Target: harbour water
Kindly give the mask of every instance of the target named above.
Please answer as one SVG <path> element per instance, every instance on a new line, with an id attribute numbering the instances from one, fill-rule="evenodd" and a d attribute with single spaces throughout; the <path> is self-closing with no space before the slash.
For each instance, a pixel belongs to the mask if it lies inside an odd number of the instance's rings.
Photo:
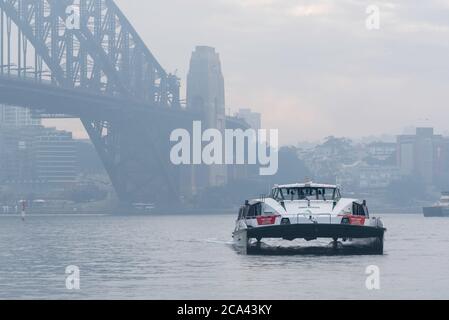
<path id="1" fill-rule="evenodd" d="M 276 256 L 239 256 L 232 248 L 231 235 L 234 225 L 235 215 L 95 216 L 29 215 L 24 223 L 19 216 L 0 216 L 0 299 L 352 299 L 449 299 L 449 218 L 426 219 L 419 215 L 382 215 L 388 230 L 386 240 L 386 254 L 382 256 L 336 256 L 314 255 Z M 66 266 L 77 266 L 80 271 L 80 290 L 67 290 L 66 285 Z M 366 284 L 367 276 L 366 271 L 368 266 L 378 266 L 380 273 L 380 290 L 368 290 Z"/>

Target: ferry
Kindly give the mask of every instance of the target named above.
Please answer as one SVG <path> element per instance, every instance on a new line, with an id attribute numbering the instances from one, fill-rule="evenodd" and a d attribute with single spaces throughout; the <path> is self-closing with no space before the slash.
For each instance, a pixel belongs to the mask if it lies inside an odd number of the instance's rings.
<path id="1" fill-rule="evenodd" d="M 440 199 L 438 203 L 431 207 L 427 207 L 423 208 L 424 216 L 427 217 L 449 217 L 449 192 L 443 192 Z"/>
<path id="2" fill-rule="evenodd" d="M 334 249 L 341 247 L 344 243 L 363 242 L 373 254 L 384 255 L 384 237 L 386 230 L 380 218 L 371 217 L 365 200 L 361 201 L 356 199 L 343 198 L 339 187 L 335 185 L 317 184 L 309 182 L 302 184 L 277 185 L 273 188 L 270 196 L 246 201 L 245 205 L 240 208 L 233 237 L 234 243 L 242 253 L 247 254 L 251 248 L 260 248 L 263 239 L 278 239 L 290 241 L 301 239 L 308 241 L 320 239 L 331 239 Z"/>

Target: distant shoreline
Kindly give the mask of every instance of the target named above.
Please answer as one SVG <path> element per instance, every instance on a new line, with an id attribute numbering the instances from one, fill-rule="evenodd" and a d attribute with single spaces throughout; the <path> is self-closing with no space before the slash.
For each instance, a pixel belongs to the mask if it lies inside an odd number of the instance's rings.
<path id="1" fill-rule="evenodd" d="M 127 211 L 119 212 L 115 211 L 107 212 L 83 212 L 59 213 L 31 212 L 27 212 L 26 217 L 41 217 L 64 216 L 68 217 L 73 216 L 83 216 L 87 217 L 94 216 L 113 216 L 124 217 L 128 216 L 132 217 L 139 216 L 149 216 L 147 217 L 156 216 L 208 216 L 221 215 L 232 216 L 237 214 L 229 210 L 201 210 L 195 211 L 191 210 L 187 211 L 178 211 L 175 210 L 171 211 L 157 211 L 145 213 L 137 212 L 125 212 Z M 403 211 L 399 212 L 389 211 L 375 211 L 370 213 L 372 216 L 381 215 L 422 215 L 422 212 L 409 212 Z M 0 214 L 0 217 L 21 217 L 21 213 L 9 213 L 7 214 Z"/>

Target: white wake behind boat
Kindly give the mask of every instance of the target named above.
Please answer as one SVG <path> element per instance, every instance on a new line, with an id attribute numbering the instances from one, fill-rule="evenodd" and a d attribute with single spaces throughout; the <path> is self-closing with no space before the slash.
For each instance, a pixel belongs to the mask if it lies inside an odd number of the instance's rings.
<path id="1" fill-rule="evenodd" d="M 250 248 L 254 247 L 252 241 L 256 240 L 259 245 L 263 239 L 280 239 L 292 241 L 296 239 L 304 239 L 308 241 L 324 238 L 332 239 L 337 249 L 340 240 L 344 242 L 351 242 L 360 239 L 370 239 L 364 243 L 369 243 L 368 248 L 375 254 L 383 254 L 384 248 L 384 235 L 386 231 L 381 220 L 370 216 L 366 201 L 361 201 L 356 199 L 342 198 L 340 190 L 337 186 L 311 183 L 300 184 L 282 185 L 274 187 L 269 197 L 246 201 L 245 205 L 240 209 L 233 236 L 235 244 L 247 254 Z"/>

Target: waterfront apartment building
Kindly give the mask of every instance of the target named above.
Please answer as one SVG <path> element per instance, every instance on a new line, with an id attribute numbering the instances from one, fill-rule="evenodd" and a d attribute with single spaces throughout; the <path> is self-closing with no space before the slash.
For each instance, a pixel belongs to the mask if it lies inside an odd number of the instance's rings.
<path id="1" fill-rule="evenodd" d="M 27 126 L 21 127 L 0 125 L 0 184 L 20 186 L 32 188 L 39 187 L 45 188 L 62 187 L 76 183 L 77 179 L 77 154 L 76 141 L 73 140 L 71 133 L 41 126 Z"/>
<path id="2" fill-rule="evenodd" d="M 337 184 L 341 185 L 343 189 L 353 191 L 364 191 L 385 190 L 392 182 L 400 179 L 400 173 L 398 167 L 393 165 L 371 165 L 363 161 L 359 161 L 351 165 L 343 165 L 338 172 L 336 179 Z"/>
<path id="3" fill-rule="evenodd" d="M 375 142 L 368 145 L 367 146 L 367 150 L 368 156 L 379 161 L 388 161 L 390 158 L 394 158 L 397 152 L 397 144 L 393 142 L 392 143 L 386 142 Z"/>
<path id="4" fill-rule="evenodd" d="M 77 179 L 77 151 L 76 144 L 70 132 L 61 131 L 53 129 L 45 129 L 34 139 L 33 153 L 35 164 L 35 173 L 37 180 L 47 184 L 58 185 L 63 185 L 75 183 Z"/>

